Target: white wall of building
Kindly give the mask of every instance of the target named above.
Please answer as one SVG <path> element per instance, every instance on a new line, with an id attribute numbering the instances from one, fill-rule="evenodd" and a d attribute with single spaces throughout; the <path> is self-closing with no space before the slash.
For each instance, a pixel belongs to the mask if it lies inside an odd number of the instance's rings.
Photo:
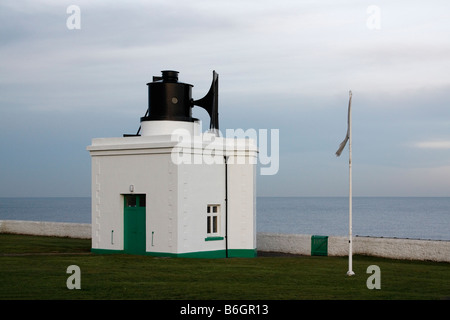
<path id="1" fill-rule="evenodd" d="M 225 237 L 225 168 L 224 164 L 220 164 L 210 165 L 202 163 L 203 164 L 182 164 L 178 165 L 179 175 L 178 193 L 179 213 L 178 229 L 180 232 L 178 239 L 178 253 L 185 253 L 203 251 L 225 250 L 225 240 L 205 241 L 207 237 L 207 205 L 220 205 L 219 226 L 219 236 Z"/>
<path id="2" fill-rule="evenodd" d="M 242 139 L 225 139 L 208 135 L 206 141 L 200 136 L 191 137 L 190 133 L 178 136 L 169 135 L 94 139 L 92 145 L 88 147 L 92 157 L 92 249 L 120 251 L 124 249 L 124 203 L 123 195 L 131 193 L 130 186 L 135 194 L 146 194 L 146 251 L 154 253 L 182 254 L 186 253 L 225 250 L 228 244 L 228 249 L 239 250 L 256 250 L 255 168 L 257 151 L 255 146 L 243 143 Z M 212 240 L 207 235 L 206 219 L 207 214 L 206 209 L 208 204 L 220 205 L 219 235 Z M 228 209 L 225 200 L 226 173 L 228 189 Z M 174 147 L 183 149 L 181 153 L 174 153 Z M 229 164 L 225 165 L 224 156 L 228 157 Z"/>
<path id="3" fill-rule="evenodd" d="M 92 247 L 96 249 L 115 250 L 124 250 L 124 194 L 145 194 L 147 203 L 146 210 L 147 250 L 158 252 L 175 252 L 177 248 L 177 195 L 178 189 L 177 166 L 172 163 L 169 153 L 145 153 L 142 148 L 138 150 L 116 150 L 115 154 L 92 156 L 92 175 L 93 179 L 92 198 L 92 208 L 93 212 L 92 221 Z M 113 232 L 114 240 L 110 239 Z M 129 191 L 132 185 L 133 192 Z M 153 232 L 153 240 L 151 236 Z"/>
<path id="4" fill-rule="evenodd" d="M 253 159 L 250 159 L 257 156 L 252 154 L 245 156 L 241 156 L 245 162 L 241 163 L 237 157 L 229 158 L 228 170 L 228 208 L 229 212 L 228 231 L 228 248 L 232 250 L 239 249 L 237 250 L 246 249 L 250 250 L 256 248 L 256 188 L 255 184 L 256 170 L 255 165 L 252 164 Z"/>

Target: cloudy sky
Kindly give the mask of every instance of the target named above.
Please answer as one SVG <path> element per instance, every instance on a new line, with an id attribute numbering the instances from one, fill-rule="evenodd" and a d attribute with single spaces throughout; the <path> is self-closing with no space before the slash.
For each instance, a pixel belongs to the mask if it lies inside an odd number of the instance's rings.
<path id="1" fill-rule="evenodd" d="M 82 1 L 41 0 L 25 1 L 3 0 L 0 8 L 0 196 L 90 196 L 90 158 L 86 148 L 95 137 L 120 137 L 124 133 L 135 133 L 147 106 L 147 83 L 163 69 L 178 70 L 180 81 L 193 84 L 193 98 L 202 98 L 209 89 L 213 69 L 220 75 L 219 98 L 220 128 L 279 130 L 279 169 L 276 175 L 257 177 L 258 196 L 348 196 L 348 148 L 338 159 L 334 153 L 345 136 L 349 90 L 353 91 L 353 195 L 358 196 L 450 196 L 450 9 L 448 1 L 311 0 L 167 1 Z M 195 107 L 193 115 L 207 122 L 206 111 Z M 70 9 L 71 4 L 80 9 L 79 15 Z"/>

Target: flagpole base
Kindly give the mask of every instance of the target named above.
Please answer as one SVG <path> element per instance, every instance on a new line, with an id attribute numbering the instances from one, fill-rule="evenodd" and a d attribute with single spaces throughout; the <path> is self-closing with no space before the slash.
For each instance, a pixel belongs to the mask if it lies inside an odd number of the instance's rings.
<path id="1" fill-rule="evenodd" d="M 350 269 L 347 273 L 347 276 L 352 276 L 356 274 L 352 271 Z"/>

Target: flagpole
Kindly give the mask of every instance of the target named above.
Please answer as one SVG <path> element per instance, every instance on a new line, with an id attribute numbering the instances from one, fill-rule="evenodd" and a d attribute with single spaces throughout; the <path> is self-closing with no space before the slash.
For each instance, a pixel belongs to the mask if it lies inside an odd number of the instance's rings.
<path id="1" fill-rule="evenodd" d="M 348 130 L 349 152 L 349 268 L 347 274 L 349 277 L 355 274 L 352 267 L 352 124 L 351 103 L 352 93 L 353 92 L 349 91 L 349 99 L 348 122 Z"/>
<path id="2" fill-rule="evenodd" d="M 348 126 L 346 136 L 339 146 L 338 150 L 336 151 L 336 155 L 338 158 L 349 141 L 349 267 L 347 275 L 351 276 L 355 274 L 352 269 L 352 149 L 351 116 L 351 105 L 352 93 L 353 92 L 349 91 L 348 119 Z"/>

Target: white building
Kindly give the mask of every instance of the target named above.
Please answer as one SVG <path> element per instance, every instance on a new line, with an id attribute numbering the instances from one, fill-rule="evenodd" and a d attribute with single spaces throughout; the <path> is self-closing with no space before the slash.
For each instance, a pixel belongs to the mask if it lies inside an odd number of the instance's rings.
<path id="1" fill-rule="evenodd" d="M 176 71 L 163 71 L 163 77 L 154 79 L 149 85 L 149 110 L 145 117 L 141 118 L 140 135 L 126 135 L 116 138 L 96 138 L 88 148 L 92 159 L 92 251 L 96 253 L 125 253 L 158 256 L 189 257 L 256 257 L 256 217 L 255 186 L 257 149 L 252 139 L 229 139 L 218 136 L 217 93 L 217 74 L 214 73 L 213 84 L 209 93 L 204 99 L 193 101 L 190 97 L 191 85 L 179 83 Z M 207 109 L 211 117 L 211 131 L 202 135 L 199 121 L 191 116 L 191 109 L 195 104 Z"/>

